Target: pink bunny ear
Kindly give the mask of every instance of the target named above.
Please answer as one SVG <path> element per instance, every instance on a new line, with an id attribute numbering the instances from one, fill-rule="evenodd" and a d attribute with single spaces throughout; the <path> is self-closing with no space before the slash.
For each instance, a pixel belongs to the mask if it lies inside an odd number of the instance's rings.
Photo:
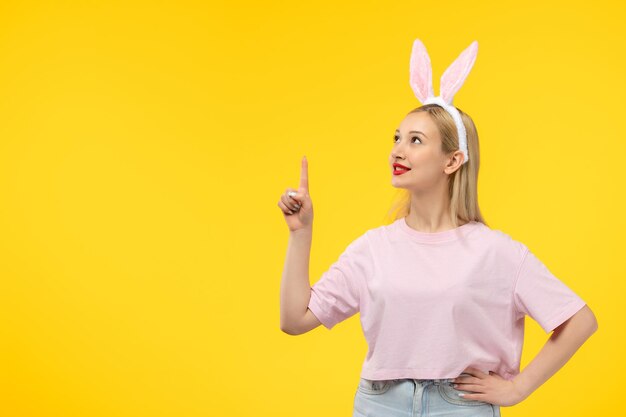
<path id="1" fill-rule="evenodd" d="M 425 47 L 419 39 L 414 40 L 410 62 L 410 85 L 419 101 L 422 103 L 428 98 L 434 96 L 432 81 L 432 72 L 430 59 Z"/>
<path id="2" fill-rule="evenodd" d="M 476 59 L 478 45 L 477 41 L 473 41 L 456 59 L 446 70 L 441 77 L 440 95 L 447 104 L 452 104 L 454 96 L 463 84 L 465 80 L 472 68 Z"/>

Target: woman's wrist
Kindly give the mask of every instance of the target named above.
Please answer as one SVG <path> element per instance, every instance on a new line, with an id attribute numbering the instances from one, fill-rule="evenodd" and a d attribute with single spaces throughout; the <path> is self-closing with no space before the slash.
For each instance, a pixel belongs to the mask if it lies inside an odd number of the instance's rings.
<path id="1" fill-rule="evenodd" d="M 312 235 L 312 227 L 306 227 L 300 229 L 294 230 L 289 232 L 290 236 L 301 238 L 299 237 L 310 238 Z"/>

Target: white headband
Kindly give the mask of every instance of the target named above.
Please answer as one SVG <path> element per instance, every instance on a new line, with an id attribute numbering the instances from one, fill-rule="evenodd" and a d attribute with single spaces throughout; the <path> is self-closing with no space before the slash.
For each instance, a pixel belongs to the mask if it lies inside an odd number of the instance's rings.
<path id="1" fill-rule="evenodd" d="M 431 63 L 425 47 L 419 39 L 414 40 L 410 62 L 410 85 L 419 101 L 423 104 L 437 104 L 446 110 L 453 118 L 457 129 L 459 144 L 459 148 L 464 154 L 464 164 L 469 160 L 466 131 L 460 113 L 452 103 L 454 96 L 463 84 L 475 61 L 478 47 L 477 41 L 472 42 L 443 73 L 440 84 L 440 95 L 435 97 L 433 92 Z"/>

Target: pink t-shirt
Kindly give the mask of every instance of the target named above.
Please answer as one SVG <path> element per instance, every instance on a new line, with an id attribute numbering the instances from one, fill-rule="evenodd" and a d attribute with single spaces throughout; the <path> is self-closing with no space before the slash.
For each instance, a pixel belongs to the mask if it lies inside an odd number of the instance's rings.
<path id="1" fill-rule="evenodd" d="M 548 334 L 587 304 L 578 295 L 552 274 L 542 262 L 524 245 L 499 230 L 492 229 L 480 222 L 472 221 L 454 229 L 431 233 L 417 231 L 407 225 L 405 218 L 400 218 L 393 223 L 368 230 L 353 241 L 313 286 L 308 307 L 327 329 L 359 312 L 362 329 L 368 345 L 368 351 L 362 367 L 361 377 L 373 380 L 409 378 L 418 379 L 456 378 L 469 366 L 486 373 L 492 371 L 509 380 L 518 374 L 523 344 L 525 315 L 531 316 Z"/>

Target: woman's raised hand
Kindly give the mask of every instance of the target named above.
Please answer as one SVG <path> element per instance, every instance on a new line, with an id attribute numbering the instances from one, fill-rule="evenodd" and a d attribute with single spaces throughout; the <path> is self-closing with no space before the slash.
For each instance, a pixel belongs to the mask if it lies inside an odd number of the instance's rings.
<path id="1" fill-rule="evenodd" d="M 312 230 L 313 212 L 313 208 L 311 199 L 309 195 L 308 184 L 308 162 L 305 156 L 302 160 L 299 189 L 295 190 L 292 188 L 287 188 L 285 192 L 281 197 L 278 205 L 281 209 L 288 227 L 291 232 L 308 228 Z"/>

